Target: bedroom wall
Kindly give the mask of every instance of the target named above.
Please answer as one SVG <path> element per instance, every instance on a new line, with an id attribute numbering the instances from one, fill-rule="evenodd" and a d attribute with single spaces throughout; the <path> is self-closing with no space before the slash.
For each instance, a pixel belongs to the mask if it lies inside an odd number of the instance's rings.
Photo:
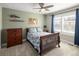
<path id="1" fill-rule="evenodd" d="M 9 9 L 9 8 L 2 8 L 2 15 L 3 17 L 2 18 L 3 18 L 3 32 L 2 35 L 4 35 L 4 37 L 2 38 L 2 45 L 3 43 L 6 43 L 6 39 L 5 38 L 7 37 L 5 35 L 6 34 L 5 31 L 6 29 L 10 29 L 10 28 L 22 28 L 23 29 L 23 37 L 25 39 L 25 31 L 24 31 L 27 27 L 33 27 L 28 24 L 28 20 L 29 18 L 36 18 L 39 21 L 38 25 L 39 27 L 43 28 L 43 25 L 44 25 L 44 15 L 41 15 L 41 14 L 35 14 L 35 13 L 31 13 L 31 12 L 24 12 L 25 11 L 13 10 L 13 9 Z M 15 15 L 19 16 L 24 22 L 10 22 L 10 15 L 14 14 Z M 5 37 L 5 38 L 4 37 Z"/>
<path id="2" fill-rule="evenodd" d="M 32 12 L 25 12 L 11 9 L 5 8 L 2 9 L 3 13 L 2 11 L 3 15 L 3 29 L 12 28 L 22 28 L 20 27 L 24 28 L 29 27 L 31 26 L 28 26 L 28 19 L 31 18 L 37 18 L 35 19 L 39 20 L 39 22 L 38 26 L 42 27 L 43 25 L 44 20 L 43 22 L 44 18 L 43 15 L 31 13 Z M 20 17 L 21 17 L 21 19 L 25 22 L 10 22 L 10 17 L 9 16 L 11 15 L 14 14 Z M 20 25 L 20 26 L 19 27 L 19 25 Z"/>
<path id="3" fill-rule="evenodd" d="M 74 34 L 62 33 L 60 33 L 60 36 L 62 40 L 63 41 L 67 42 L 71 44 L 74 44 Z M 47 15 L 46 18 L 47 25 L 50 32 L 51 32 L 51 22 L 52 16 L 51 15 Z M 54 16 L 57 17 L 61 17 L 62 15 L 62 17 L 67 15 L 74 14 L 75 14 L 75 11 L 71 11 L 71 12 L 64 13 L 56 15 Z"/>
<path id="4" fill-rule="evenodd" d="M 1 36 L 2 24 L 2 7 L 0 7 L 0 49 L 1 47 Z"/>
<path id="5" fill-rule="evenodd" d="M 46 23 L 45 23 L 47 26 L 49 32 L 51 32 L 51 22 L 52 16 L 50 15 L 45 15 L 45 17 Z"/>

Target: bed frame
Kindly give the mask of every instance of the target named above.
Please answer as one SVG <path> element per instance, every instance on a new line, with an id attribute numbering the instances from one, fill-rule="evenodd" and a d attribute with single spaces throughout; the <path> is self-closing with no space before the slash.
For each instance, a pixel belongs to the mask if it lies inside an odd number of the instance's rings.
<path id="1" fill-rule="evenodd" d="M 39 52 L 40 56 L 44 54 L 53 48 L 57 47 L 56 46 L 60 47 L 60 38 L 59 33 L 51 33 L 51 34 L 43 36 L 40 37 L 40 54 Z M 34 47 L 32 43 L 26 38 L 29 43 Z M 28 29 L 26 29 L 26 37 L 27 35 Z M 37 48 L 36 51 L 38 51 Z"/>

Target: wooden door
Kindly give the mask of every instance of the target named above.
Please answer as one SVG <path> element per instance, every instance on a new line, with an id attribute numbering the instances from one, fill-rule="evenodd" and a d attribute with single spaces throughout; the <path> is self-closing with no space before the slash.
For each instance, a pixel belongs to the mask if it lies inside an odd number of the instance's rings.
<path id="1" fill-rule="evenodd" d="M 8 29 L 7 32 L 7 47 L 14 46 L 15 44 L 15 30 L 13 29 Z"/>

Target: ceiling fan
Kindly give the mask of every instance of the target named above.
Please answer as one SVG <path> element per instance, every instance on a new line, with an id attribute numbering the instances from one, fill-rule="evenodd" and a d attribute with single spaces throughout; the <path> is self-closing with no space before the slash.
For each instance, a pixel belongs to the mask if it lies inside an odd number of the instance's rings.
<path id="1" fill-rule="evenodd" d="M 43 11 L 41 10 L 43 9 L 47 11 L 49 11 L 48 7 L 49 8 L 50 8 L 54 6 L 54 5 L 43 6 L 46 4 L 42 3 L 39 3 L 40 8 L 32 8 L 35 9 L 39 9 L 39 12 Z"/>

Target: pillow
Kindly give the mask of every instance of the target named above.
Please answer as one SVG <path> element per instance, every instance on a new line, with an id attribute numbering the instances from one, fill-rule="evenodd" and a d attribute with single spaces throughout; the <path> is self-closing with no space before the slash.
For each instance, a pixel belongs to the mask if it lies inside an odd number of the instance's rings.
<path id="1" fill-rule="evenodd" d="M 29 28 L 29 32 L 33 33 L 37 32 L 36 28 Z"/>
<path id="2" fill-rule="evenodd" d="M 42 32 L 42 29 L 38 27 L 37 30 L 37 32 Z"/>

